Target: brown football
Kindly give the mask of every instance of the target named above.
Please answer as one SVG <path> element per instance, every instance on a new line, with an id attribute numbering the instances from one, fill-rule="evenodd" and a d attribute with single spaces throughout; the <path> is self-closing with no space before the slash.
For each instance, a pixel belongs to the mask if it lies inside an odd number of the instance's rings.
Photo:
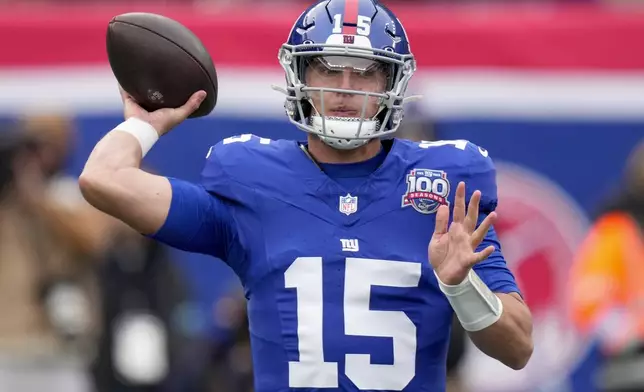
<path id="1" fill-rule="evenodd" d="M 107 34 L 107 50 L 110 66 L 119 84 L 128 93 L 146 110 L 151 111 L 163 108 L 175 108 L 183 105 L 191 95 L 200 90 L 207 91 L 207 96 L 199 108 L 189 117 L 193 118 L 205 116 L 210 113 L 216 105 L 218 89 L 216 70 L 211 57 L 198 37 L 190 30 L 175 20 L 160 15 L 148 13 L 127 13 L 113 18 L 109 24 Z"/>

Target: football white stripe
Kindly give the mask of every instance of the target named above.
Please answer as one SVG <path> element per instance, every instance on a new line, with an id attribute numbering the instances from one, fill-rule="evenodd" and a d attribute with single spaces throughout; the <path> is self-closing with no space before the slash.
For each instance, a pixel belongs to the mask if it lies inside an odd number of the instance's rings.
<path id="1" fill-rule="evenodd" d="M 433 69 L 417 73 L 412 83 L 411 92 L 424 95 L 420 104 L 425 111 L 436 118 L 454 118 L 471 117 L 496 118 L 575 119 L 644 120 L 644 72 L 611 72 L 513 71 L 498 69 Z M 11 114 L 27 110 L 38 111 L 64 111 L 88 114 L 118 113 L 121 104 L 115 80 L 108 66 L 94 67 L 64 67 L 60 68 L 0 69 L 0 114 Z M 276 117 L 283 116 L 283 96 L 270 88 L 271 84 L 284 85 L 284 76 L 278 68 L 261 68 L 247 69 L 222 68 L 218 70 L 220 85 L 218 103 L 213 115 L 250 115 Z"/>

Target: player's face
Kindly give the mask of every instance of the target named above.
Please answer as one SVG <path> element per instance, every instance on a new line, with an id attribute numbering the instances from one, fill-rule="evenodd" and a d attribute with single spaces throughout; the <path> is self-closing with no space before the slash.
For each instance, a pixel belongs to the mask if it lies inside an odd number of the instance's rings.
<path id="1" fill-rule="evenodd" d="M 370 60 L 338 56 L 326 56 L 322 58 L 311 59 L 306 68 L 305 80 L 308 87 L 314 87 L 333 88 L 375 93 L 384 93 L 387 81 L 387 71 L 384 65 Z M 346 117 L 361 117 L 365 99 L 365 95 L 333 92 L 312 92 L 312 98 L 313 104 L 318 113 L 323 116 Z M 378 98 L 370 96 L 367 101 L 367 105 L 364 118 L 372 118 L 378 113 Z M 324 105 L 321 104 L 324 98 Z"/>

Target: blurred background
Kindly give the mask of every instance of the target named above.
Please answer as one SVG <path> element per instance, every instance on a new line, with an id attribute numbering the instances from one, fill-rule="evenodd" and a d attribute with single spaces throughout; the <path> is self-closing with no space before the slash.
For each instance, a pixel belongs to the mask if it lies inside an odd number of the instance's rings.
<path id="1" fill-rule="evenodd" d="M 281 95 L 269 86 L 284 83 L 276 52 L 308 0 L 159 0 L 146 2 L 0 0 L 0 322 L 0 391 L 197 391 L 238 392 L 253 391 L 244 300 L 237 278 L 221 261 L 176 251 L 147 240 L 89 207 L 80 196 L 75 180 L 95 143 L 123 119 L 117 87 L 106 60 L 105 34 L 108 21 L 117 14 L 134 11 L 158 12 L 184 23 L 202 39 L 217 65 L 220 86 L 218 106 L 210 117 L 188 121 L 158 143 L 144 162 L 148 170 L 197 182 L 209 146 L 228 136 L 250 132 L 269 138 L 301 138 L 305 136 L 286 123 Z M 410 91 L 425 97 L 410 107 L 400 136 L 415 139 L 468 139 L 488 149 L 497 165 L 500 201 L 498 231 L 508 261 L 534 314 L 535 353 L 527 368 L 516 373 L 478 354 L 456 324 L 449 358 L 450 392 L 599 391 L 644 391 L 644 75 L 644 2 L 633 0 L 454 1 L 384 0 L 403 21 L 420 65 Z"/>

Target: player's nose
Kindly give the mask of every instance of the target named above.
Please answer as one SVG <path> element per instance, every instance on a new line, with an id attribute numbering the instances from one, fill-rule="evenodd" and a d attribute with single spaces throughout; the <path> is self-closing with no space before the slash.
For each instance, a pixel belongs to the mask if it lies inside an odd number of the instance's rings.
<path id="1" fill-rule="evenodd" d="M 351 70 L 345 69 L 342 74 L 341 87 L 339 88 L 346 89 L 353 89 L 353 73 Z"/>

